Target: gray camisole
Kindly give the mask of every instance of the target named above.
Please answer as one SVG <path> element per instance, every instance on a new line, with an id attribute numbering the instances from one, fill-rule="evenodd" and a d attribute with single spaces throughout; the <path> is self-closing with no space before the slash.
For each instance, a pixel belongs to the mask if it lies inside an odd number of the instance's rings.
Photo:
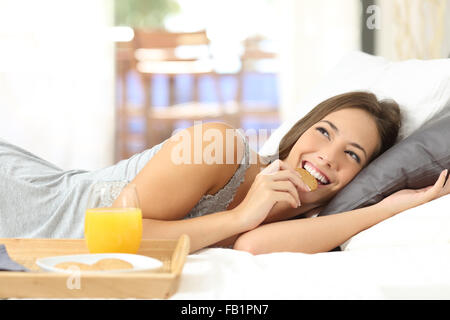
<path id="1" fill-rule="evenodd" d="M 90 193 L 93 188 L 105 185 L 112 187 L 113 192 L 110 202 L 101 205 L 111 205 L 120 192 L 143 168 L 146 164 L 161 148 L 167 140 L 116 164 L 102 169 L 92 171 L 80 170 L 72 170 L 64 171 L 53 164 L 19 147 L 0 139 L 0 237 L 47 238 L 84 238 L 84 214 Z M 248 140 L 240 130 L 236 130 L 244 141 L 244 155 L 240 164 L 235 173 L 225 186 L 213 195 L 204 195 L 190 211 L 185 218 L 191 218 L 225 210 L 232 201 L 239 186 L 243 182 L 246 170 L 249 166 L 249 147 Z"/>

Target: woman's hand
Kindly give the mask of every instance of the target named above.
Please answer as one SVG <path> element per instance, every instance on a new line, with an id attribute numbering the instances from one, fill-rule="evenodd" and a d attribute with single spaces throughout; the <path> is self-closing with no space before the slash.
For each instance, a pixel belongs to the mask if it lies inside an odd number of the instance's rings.
<path id="1" fill-rule="evenodd" d="M 404 189 L 394 193 L 384 199 L 377 204 L 390 212 L 394 215 L 398 213 L 417 206 L 428 202 L 450 193 L 450 181 L 445 182 L 448 170 L 442 171 L 435 184 L 424 188 L 413 190 L 415 189 Z"/>
<path id="2" fill-rule="evenodd" d="M 311 190 L 302 180 L 299 173 L 286 163 L 278 159 L 268 166 L 257 175 L 245 198 L 237 207 L 233 209 L 238 215 L 247 230 L 254 229 L 263 222 L 274 205 L 279 202 L 288 203 L 291 207 L 296 208 L 301 205 L 298 192 L 301 191 L 307 192 Z"/>

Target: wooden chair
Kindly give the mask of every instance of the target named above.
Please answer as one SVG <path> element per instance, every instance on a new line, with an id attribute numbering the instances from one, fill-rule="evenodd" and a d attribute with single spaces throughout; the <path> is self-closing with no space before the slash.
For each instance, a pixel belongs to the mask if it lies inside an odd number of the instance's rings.
<path id="1" fill-rule="evenodd" d="M 128 142 L 140 139 L 130 132 L 128 127 L 129 125 L 128 120 L 134 116 L 142 117 L 143 113 L 135 112 L 140 109 L 135 106 L 131 106 L 127 99 L 128 95 L 127 78 L 130 71 L 135 69 L 134 50 L 132 42 L 116 42 L 115 46 L 116 66 L 116 79 L 119 83 L 120 97 L 116 102 L 115 131 L 115 162 L 127 158 L 132 154 L 128 147 Z"/>
<path id="2" fill-rule="evenodd" d="M 255 36 L 247 38 L 243 42 L 243 52 L 240 58 L 241 62 L 241 66 L 238 77 L 237 96 L 236 100 L 238 100 L 241 118 L 249 116 L 262 119 L 279 119 L 279 115 L 278 106 L 267 102 L 249 102 L 244 100 L 243 92 L 245 89 L 245 77 L 250 74 L 254 74 L 258 75 L 269 74 L 277 72 L 273 67 L 269 72 L 260 67 L 260 63 L 268 62 L 276 65 L 278 62 L 278 55 L 274 52 L 264 48 L 264 44 L 265 38 L 260 36 Z"/>
<path id="3" fill-rule="evenodd" d="M 192 123 L 196 120 L 222 120 L 234 125 L 238 125 L 238 110 L 236 105 L 226 105 L 223 100 L 221 92 L 219 75 L 214 71 L 210 49 L 210 42 L 205 31 L 185 33 L 174 33 L 163 31 L 135 30 L 134 45 L 134 55 L 137 71 L 140 75 L 145 92 L 144 105 L 146 124 L 146 148 L 151 147 L 169 137 L 173 133 L 175 121 L 186 120 Z M 155 108 L 152 103 L 152 79 L 157 75 L 165 75 L 169 81 L 169 107 Z M 178 104 L 176 97 L 175 79 L 179 75 L 188 75 L 193 78 L 192 99 L 189 103 Z M 199 90 L 198 85 L 200 77 L 206 75 L 213 76 L 217 103 L 200 103 L 199 98 Z M 192 50 L 192 54 L 184 56 L 180 54 L 182 48 Z"/>

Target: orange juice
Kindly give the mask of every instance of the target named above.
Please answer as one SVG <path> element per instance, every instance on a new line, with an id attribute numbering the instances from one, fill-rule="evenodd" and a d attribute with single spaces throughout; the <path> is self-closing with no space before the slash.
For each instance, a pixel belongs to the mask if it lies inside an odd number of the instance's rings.
<path id="1" fill-rule="evenodd" d="M 129 253 L 136 254 L 139 248 L 142 236 L 142 214 L 140 208 L 94 208 L 86 210 L 85 221 L 85 237 L 87 244 L 90 253 Z"/>

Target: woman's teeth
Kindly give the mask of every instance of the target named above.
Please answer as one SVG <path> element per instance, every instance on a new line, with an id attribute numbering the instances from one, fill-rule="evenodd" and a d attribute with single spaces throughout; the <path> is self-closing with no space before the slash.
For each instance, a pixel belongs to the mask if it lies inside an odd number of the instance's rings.
<path id="1" fill-rule="evenodd" d="M 304 168 L 306 170 L 318 180 L 318 182 L 325 185 L 325 184 L 329 184 L 329 182 L 323 175 L 318 172 L 311 166 L 307 163 L 305 163 Z"/>

